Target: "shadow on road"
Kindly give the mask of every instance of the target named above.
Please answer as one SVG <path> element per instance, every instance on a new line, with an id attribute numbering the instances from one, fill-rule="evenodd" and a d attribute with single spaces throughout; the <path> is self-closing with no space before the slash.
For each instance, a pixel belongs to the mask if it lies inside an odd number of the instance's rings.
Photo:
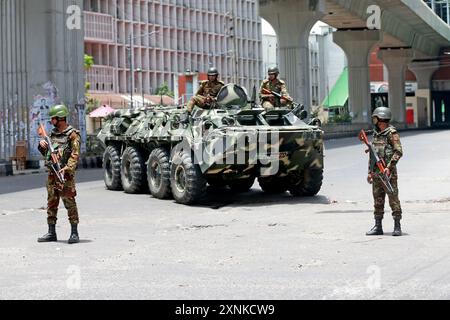
<path id="1" fill-rule="evenodd" d="M 331 204 L 330 200 L 326 197 L 321 195 L 314 197 L 293 197 L 287 192 L 280 194 L 268 194 L 258 189 L 253 189 L 248 192 L 242 193 L 235 193 L 230 190 L 225 188 L 219 189 L 208 188 L 207 195 L 197 206 L 200 207 L 205 207 L 213 209 L 219 209 L 223 207 L 238 207 L 242 206 L 253 207 L 261 207 L 273 205 L 290 204 L 294 205 L 303 204 Z"/>
<path id="2" fill-rule="evenodd" d="M 319 211 L 315 213 L 318 214 L 335 214 L 344 213 L 342 214 L 351 213 L 371 213 L 374 211 L 372 210 L 328 210 L 326 211 Z"/>
<path id="3" fill-rule="evenodd" d="M 83 244 L 95 242 L 92 240 L 84 239 L 80 239 L 79 243 L 78 244 Z M 65 244 L 69 245 L 67 241 L 68 240 L 59 240 L 57 241 L 56 242 L 56 243 Z M 77 244 L 72 244 L 72 245 L 76 245 Z"/>

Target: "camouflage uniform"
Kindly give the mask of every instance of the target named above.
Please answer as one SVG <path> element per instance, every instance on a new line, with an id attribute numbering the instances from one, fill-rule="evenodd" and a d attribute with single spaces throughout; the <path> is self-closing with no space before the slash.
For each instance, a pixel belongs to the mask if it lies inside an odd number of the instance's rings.
<path id="1" fill-rule="evenodd" d="M 196 94 L 189 102 L 187 106 L 188 113 L 193 111 L 195 105 L 201 108 L 207 108 L 208 106 L 205 101 L 207 96 L 209 96 L 213 98 L 217 97 L 219 92 L 225 84 L 224 82 L 218 80 L 212 81 L 205 80 L 200 83 L 200 86 Z"/>
<path id="2" fill-rule="evenodd" d="M 50 137 L 51 141 L 56 145 L 58 145 L 59 153 L 61 156 L 61 166 L 65 171 L 65 182 L 64 186 L 60 186 L 56 176 L 50 171 L 47 182 L 48 202 L 47 212 L 48 216 L 47 220 L 49 225 L 55 225 L 57 220 L 57 215 L 60 199 L 62 198 L 64 205 L 68 212 L 69 220 L 72 225 L 77 225 L 79 222 L 78 211 L 75 199 L 76 195 L 75 180 L 74 180 L 77 164 L 79 159 L 81 139 L 79 131 L 70 126 L 64 132 L 60 133 L 55 129 L 52 130 Z M 40 152 L 47 157 L 47 161 L 49 161 L 48 151 L 39 147 Z"/>
<path id="3" fill-rule="evenodd" d="M 390 169 L 391 175 L 391 184 L 394 190 L 394 194 L 388 194 L 389 202 L 394 219 L 402 219 L 402 211 L 399 196 L 397 180 L 398 182 L 398 177 L 396 165 L 403 154 L 402 146 L 401 144 L 399 135 L 393 126 L 390 126 L 380 133 L 378 129 L 374 131 L 372 144 L 380 158 L 384 160 L 388 169 Z M 380 178 L 374 177 L 372 186 L 373 190 L 374 204 L 375 212 L 374 210 L 375 219 L 383 219 L 384 215 L 384 210 L 386 193 Z"/>
<path id="4" fill-rule="evenodd" d="M 282 106 L 279 98 L 275 98 L 269 94 L 263 93 L 263 88 L 280 94 L 285 97 L 289 100 L 291 99 L 288 92 L 284 81 L 277 78 L 273 82 L 268 79 L 263 80 L 260 89 L 260 98 L 262 102 L 262 105 L 267 112 L 276 108 L 281 108 Z"/>

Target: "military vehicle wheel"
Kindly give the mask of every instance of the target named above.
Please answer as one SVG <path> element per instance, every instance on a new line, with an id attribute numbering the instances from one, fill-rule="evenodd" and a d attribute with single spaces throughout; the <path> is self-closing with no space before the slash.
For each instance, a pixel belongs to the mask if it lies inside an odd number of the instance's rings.
<path id="1" fill-rule="evenodd" d="M 314 169 L 308 168 L 303 171 L 302 176 L 300 180 L 297 184 L 290 186 L 289 189 L 290 193 L 294 196 L 315 196 L 320 190 L 322 185 L 323 177 L 323 169 Z"/>
<path id="2" fill-rule="evenodd" d="M 141 192 L 145 190 L 146 176 L 146 165 L 141 154 L 139 150 L 134 147 L 129 147 L 125 149 L 122 157 L 121 170 L 121 176 L 123 188 L 126 193 L 130 193 L 132 194 Z"/>
<path id="3" fill-rule="evenodd" d="M 288 189 L 287 178 L 285 177 L 259 177 L 258 180 L 260 186 L 263 191 L 267 193 L 276 194 L 283 193 L 287 191 Z"/>
<path id="4" fill-rule="evenodd" d="M 122 190 L 121 174 L 121 170 L 120 153 L 119 149 L 113 146 L 108 146 L 105 151 L 103 157 L 104 181 L 106 186 L 108 190 Z"/>
<path id="5" fill-rule="evenodd" d="M 163 148 L 158 148 L 153 150 L 149 157 L 147 168 L 148 183 L 151 194 L 156 198 L 161 199 L 166 199 L 171 197 L 170 167 L 170 161 L 169 163 L 170 156 L 169 152 Z"/>
<path id="6" fill-rule="evenodd" d="M 171 171 L 170 175 L 172 194 L 177 203 L 189 205 L 197 202 L 206 194 L 207 182 L 198 166 L 193 163 L 193 159 L 190 150 L 183 150 L 179 152 L 174 152 L 172 158 Z"/>
<path id="7" fill-rule="evenodd" d="M 255 178 L 253 177 L 250 178 L 233 180 L 228 183 L 228 185 L 233 192 L 235 192 L 240 193 L 249 191 L 253 185 L 255 181 Z"/>

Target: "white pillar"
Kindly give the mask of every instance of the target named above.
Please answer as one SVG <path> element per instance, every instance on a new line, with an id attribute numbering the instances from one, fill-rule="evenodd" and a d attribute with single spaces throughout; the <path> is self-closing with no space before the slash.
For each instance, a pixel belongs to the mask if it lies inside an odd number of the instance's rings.
<path id="1" fill-rule="evenodd" d="M 389 106 L 393 115 L 393 122 L 404 124 L 406 121 L 406 103 L 405 80 L 405 75 L 408 63 L 412 61 L 414 55 L 411 49 L 389 49 L 381 49 L 378 53 L 378 57 L 385 65 L 388 71 L 389 93 Z"/>
<path id="2" fill-rule="evenodd" d="M 418 89 L 426 89 L 431 90 L 431 81 L 434 74 L 440 67 L 439 61 L 431 60 L 422 60 L 424 61 L 415 60 L 408 65 L 409 69 L 414 72 L 415 76 L 416 76 Z"/>
<path id="3" fill-rule="evenodd" d="M 420 127 L 431 126 L 431 111 L 432 105 L 431 98 L 431 86 L 432 78 L 434 74 L 440 67 L 439 61 L 431 60 L 416 60 L 409 64 L 409 69 L 414 72 L 417 80 L 417 89 L 416 94 L 418 109 L 417 108 L 418 126 Z M 419 102 L 421 99 L 426 101 L 420 106 Z"/>
<path id="4" fill-rule="evenodd" d="M 260 5 L 260 15 L 272 25 L 278 37 L 280 77 L 286 81 L 287 87 L 289 92 L 294 99 L 308 107 L 311 105 L 310 59 L 309 58 L 309 37 L 311 28 L 325 15 L 325 2 L 321 0 L 312 5 L 307 0 L 288 0 L 283 2 L 277 1 L 267 1 Z M 264 74 L 267 75 L 267 69 Z"/>
<path id="5" fill-rule="evenodd" d="M 373 48 L 381 39 L 380 30 L 339 30 L 333 34 L 333 41 L 343 49 L 347 55 L 349 75 L 349 109 L 353 116 L 353 123 L 369 123 L 371 116 L 370 79 L 369 58 Z"/>

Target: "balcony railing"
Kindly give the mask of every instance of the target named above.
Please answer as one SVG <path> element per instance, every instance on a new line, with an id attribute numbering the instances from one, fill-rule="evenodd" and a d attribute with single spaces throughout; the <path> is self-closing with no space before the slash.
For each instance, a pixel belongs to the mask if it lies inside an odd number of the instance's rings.
<path id="1" fill-rule="evenodd" d="M 85 41 L 103 42 L 107 43 L 114 42 L 115 37 L 114 34 L 114 30 L 113 17 L 109 15 L 91 12 L 86 11 L 84 12 L 85 26 Z"/>
<path id="2" fill-rule="evenodd" d="M 115 87 L 114 84 L 114 67 L 95 65 L 90 68 L 90 69 L 86 71 L 86 79 L 90 84 L 90 92 L 114 92 Z"/>

